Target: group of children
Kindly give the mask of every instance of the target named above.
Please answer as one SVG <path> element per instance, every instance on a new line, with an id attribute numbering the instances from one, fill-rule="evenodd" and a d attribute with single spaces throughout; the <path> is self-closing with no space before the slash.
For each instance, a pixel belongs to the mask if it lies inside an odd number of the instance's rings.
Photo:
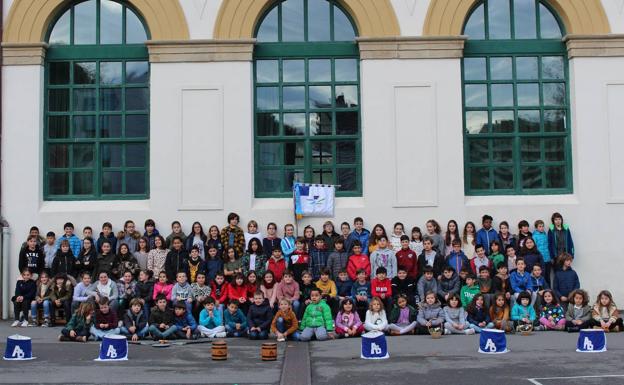
<path id="1" fill-rule="evenodd" d="M 133 340 L 151 337 L 156 340 L 236 337 L 308 340 L 356 336 L 375 329 L 392 335 L 440 333 L 451 334 L 475 334 L 488 327 L 511 332 L 518 330 L 565 330 L 573 332 L 590 326 L 616 332 L 623 329 L 622 321 L 609 291 L 601 291 L 592 308 L 573 268 L 574 248 L 570 230 L 559 213 L 554 213 L 547 233 L 543 221 L 536 221 L 533 234 L 527 221 L 520 221 L 517 235 L 511 233 L 507 222 L 501 222 L 497 233 L 488 214 L 482 217 L 482 228 L 477 232 L 473 223 L 467 222 L 461 235 L 456 221 L 450 220 L 444 236 L 436 220 L 428 220 L 424 234 L 415 226 L 408 238 L 401 223 L 396 223 L 389 237 L 380 223 L 370 232 L 364 228 L 362 218 L 355 218 L 353 231 L 348 223 L 342 223 L 339 235 L 330 221 L 325 223 L 321 235 L 308 225 L 302 237 L 295 237 L 293 225 L 285 225 L 283 238 L 277 237 L 277 224 L 269 223 L 266 237 L 261 234 L 255 221 L 250 221 L 246 233 L 238 226 L 239 216 L 231 212 L 226 227 L 211 226 L 206 235 L 200 222 L 194 222 L 187 237 L 178 221 L 172 223 L 172 232 L 166 239 L 160 235 L 153 220 L 147 220 L 142 237 L 131 220 L 126 222 L 123 231 L 114 236 L 111 223 L 105 223 L 98 239 L 93 240 L 91 228 L 85 228 L 82 241 L 73 232 L 73 224 L 65 223 L 63 236 L 56 240 L 52 232 L 44 240 L 33 227 L 20 252 L 19 266 L 23 278 L 17 282 L 13 300 L 16 319 L 12 326 L 37 326 L 51 326 L 61 309 L 66 323 L 59 340 L 85 341 L 119 333 Z"/>

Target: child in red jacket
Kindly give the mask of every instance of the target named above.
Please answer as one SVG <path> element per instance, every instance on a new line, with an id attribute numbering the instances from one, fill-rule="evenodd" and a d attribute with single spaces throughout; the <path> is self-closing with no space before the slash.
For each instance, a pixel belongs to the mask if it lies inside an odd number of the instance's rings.
<path id="1" fill-rule="evenodd" d="M 269 258 L 267 270 L 271 270 L 274 274 L 275 279 L 277 283 L 281 282 L 282 277 L 284 272 L 286 268 L 285 259 L 283 258 L 282 251 L 280 247 L 276 247 L 273 251 L 271 257 Z"/>
<path id="2" fill-rule="evenodd" d="M 214 280 L 211 284 L 211 297 L 215 299 L 220 311 L 223 311 L 225 305 L 227 301 L 228 289 L 229 284 L 225 281 L 225 277 L 223 272 L 218 272 L 215 276 Z"/>
<path id="3" fill-rule="evenodd" d="M 418 275 L 418 255 L 409 247 L 410 243 L 409 237 L 403 234 L 400 239 L 401 245 L 401 249 L 396 252 L 397 266 L 403 266 L 406 270 L 408 278 L 415 280 Z"/>
<path id="4" fill-rule="evenodd" d="M 377 268 L 376 273 L 376 277 L 371 282 L 371 288 L 372 296 L 380 298 L 384 304 L 387 314 L 391 310 L 392 302 L 392 291 L 391 280 L 387 279 L 387 270 L 384 266 Z"/>
<path id="5" fill-rule="evenodd" d="M 371 273 L 371 266 L 369 258 L 367 255 L 362 254 L 362 247 L 359 241 L 355 240 L 353 243 L 352 249 L 354 254 L 350 256 L 347 265 L 347 272 L 351 280 L 354 281 L 357 279 L 357 271 L 360 269 L 364 269 L 368 277 Z"/>
<path id="6" fill-rule="evenodd" d="M 237 273 L 234 278 L 232 283 L 228 284 L 227 289 L 227 298 L 228 302 L 235 300 L 239 301 L 239 307 L 246 315 L 249 305 L 247 294 L 248 287 L 245 283 L 244 277 L 242 273 Z"/>
<path id="7" fill-rule="evenodd" d="M 302 273 L 308 270 L 309 266 L 309 260 L 310 260 L 308 252 L 305 247 L 305 238 L 300 237 L 295 240 L 295 250 L 291 256 L 291 264 L 290 268 L 296 281 L 301 285 L 303 281 L 302 280 Z"/>

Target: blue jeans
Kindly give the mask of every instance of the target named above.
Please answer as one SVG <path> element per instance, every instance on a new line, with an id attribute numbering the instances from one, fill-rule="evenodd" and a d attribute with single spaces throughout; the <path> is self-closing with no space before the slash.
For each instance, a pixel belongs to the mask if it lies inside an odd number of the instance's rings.
<path id="1" fill-rule="evenodd" d="M 48 319 L 50 318 L 51 302 L 50 300 L 45 300 L 40 304 L 35 301 L 31 301 L 31 317 L 33 321 L 37 321 L 37 311 L 39 306 L 43 307 L 44 318 Z"/>
<path id="2" fill-rule="evenodd" d="M 147 324 L 142 330 L 138 330 L 136 333 L 139 338 L 143 338 L 147 335 L 149 326 Z M 120 328 L 120 330 L 121 334 L 127 336 L 132 336 L 133 334 L 134 333 L 130 333 L 128 329 L 124 326 Z"/>
<path id="3" fill-rule="evenodd" d="M 301 305 L 299 301 L 297 300 L 293 300 L 291 305 L 294 313 L 297 314 L 299 314 L 300 305 Z"/>
<path id="4" fill-rule="evenodd" d="M 154 339 L 166 339 L 177 331 L 177 327 L 174 325 L 170 326 L 167 330 L 163 331 L 162 331 L 155 325 L 150 325 L 148 329 L 149 332 Z"/>
<path id="5" fill-rule="evenodd" d="M 226 332 L 228 337 L 245 337 L 247 334 L 247 330 L 245 329 L 236 330 L 236 329 L 231 327 L 228 325 L 225 326 Z"/>
<path id="6" fill-rule="evenodd" d="M 276 322 L 276 329 L 281 333 L 285 333 L 288 329 L 282 317 L 279 317 Z M 287 338 L 295 340 L 299 340 L 300 332 L 296 331 L 290 335 L 287 336 Z"/>
<path id="7" fill-rule="evenodd" d="M 487 329 L 495 327 L 493 326 L 495 325 L 491 322 L 489 322 L 486 326 L 482 328 L 475 324 L 471 323 L 469 323 L 469 327 L 474 329 L 476 333 L 481 333 L 482 329 Z"/>
<path id="8" fill-rule="evenodd" d="M 96 341 L 99 340 L 103 339 L 104 336 L 109 335 L 119 335 L 120 333 L 120 328 L 117 328 L 106 330 L 97 329 L 95 326 L 91 326 L 90 332 L 93 336 Z"/>
<path id="9" fill-rule="evenodd" d="M 254 340 L 263 340 L 268 339 L 268 330 L 263 330 L 259 331 L 253 330 L 255 331 L 249 331 L 249 339 Z"/>

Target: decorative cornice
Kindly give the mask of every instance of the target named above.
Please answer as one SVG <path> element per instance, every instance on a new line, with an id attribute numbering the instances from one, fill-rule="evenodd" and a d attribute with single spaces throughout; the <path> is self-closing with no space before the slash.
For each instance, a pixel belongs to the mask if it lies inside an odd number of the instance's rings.
<path id="1" fill-rule="evenodd" d="M 463 50 L 466 36 L 429 36 L 425 37 L 419 36 L 417 37 L 397 37 L 375 38 L 357 38 L 360 49 L 360 57 L 362 60 L 371 59 L 428 59 L 459 58 L 463 57 Z"/>
<path id="2" fill-rule="evenodd" d="M 48 46 L 46 43 L 2 43 L 2 66 L 29 65 L 43 65 L 44 63 L 46 50 Z"/>
<path id="3" fill-rule="evenodd" d="M 580 57 L 624 57 L 624 34 L 610 34 L 606 35 L 566 35 L 563 40 L 566 44 L 569 58 Z"/>
<path id="4" fill-rule="evenodd" d="M 196 62 L 244 61 L 251 61 L 253 58 L 253 52 L 255 39 L 238 39 L 234 40 L 193 40 L 171 41 L 147 41 L 150 62 L 155 63 Z"/>

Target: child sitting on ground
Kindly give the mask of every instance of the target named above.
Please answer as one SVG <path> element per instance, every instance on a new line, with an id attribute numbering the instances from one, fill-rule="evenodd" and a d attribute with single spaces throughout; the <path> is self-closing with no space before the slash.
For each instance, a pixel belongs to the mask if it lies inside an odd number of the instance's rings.
<path id="1" fill-rule="evenodd" d="M 566 327 L 568 332 L 577 332 L 583 329 L 590 327 L 592 316 L 592 309 L 588 304 L 589 300 L 587 292 L 581 289 L 577 289 L 570 293 L 569 296 L 572 300 L 565 314 L 566 322 Z"/>
<path id="2" fill-rule="evenodd" d="M 87 342 L 90 335 L 90 329 L 92 325 L 92 315 L 94 308 L 93 304 L 89 302 L 82 302 L 70 320 L 62 330 L 58 338 L 61 341 L 68 341 Z"/>
<path id="3" fill-rule="evenodd" d="M 416 320 L 417 316 L 417 312 L 415 308 L 408 304 L 407 296 L 401 294 L 397 299 L 395 305 L 390 313 L 388 329 L 392 335 L 401 335 L 411 333 L 416 328 L 417 324 Z"/>
<path id="4" fill-rule="evenodd" d="M 247 316 L 247 320 L 249 328 L 249 339 L 254 340 L 264 340 L 268 338 L 269 331 L 273 317 L 273 313 L 268 300 L 264 298 L 262 291 L 257 291 L 254 295 L 253 303 L 250 305 Z"/>
<path id="5" fill-rule="evenodd" d="M 297 341 L 299 338 L 299 323 L 296 314 L 291 307 L 288 299 L 283 298 L 279 300 L 279 309 L 273 319 L 271 326 L 271 332 L 276 338 L 278 342 L 283 342 L 290 338 Z"/>
<path id="6" fill-rule="evenodd" d="M 333 333 L 334 330 L 330 307 L 322 299 L 320 289 L 316 288 L 312 288 L 310 295 L 310 302 L 306 308 L 300 324 L 300 328 L 301 332 L 300 337 L 300 341 L 309 341 L 315 336 L 317 341 L 322 341 L 332 337 L 327 333 Z"/>
<path id="7" fill-rule="evenodd" d="M 142 338 L 146 337 L 148 330 L 147 315 L 143 310 L 142 302 L 137 298 L 133 298 L 129 304 L 129 308 L 123 316 L 123 325 L 121 328 L 121 334 L 128 337 L 135 342 Z"/>
<path id="8" fill-rule="evenodd" d="M 237 300 L 232 300 L 228 305 L 226 310 L 224 313 L 224 323 L 227 335 L 227 337 L 245 337 L 247 334 L 247 319 L 244 314 L 239 308 L 239 304 Z"/>
<path id="9" fill-rule="evenodd" d="M 426 264 L 423 269 L 423 274 L 418 281 L 417 286 L 418 300 L 424 303 L 424 298 L 426 293 L 430 291 L 436 293 L 437 293 L 438 289 L 438 285 L 437 281 L 434 276 L 434 271 L 432 267 Z"/>
<path id="10" fill-rule="evenodd" d="M 536 314 L 534 309 L 531 305 L 531 295 L 528 291 L 523 291 L 518 294 L 515 304 L 512 309 L 511 316 L 511 320 L 513 321 L 515 329 L 519 332 L 532 330 L 536 320 Z"/>
<path id="11" fill-rule="evenodd" d="M 592 310 L 592 326 L 597 329 L 601 328 L 607 332 L 611 331 L 615 331 L 615 332 L 623 330 L 623 323 L 622 318 L 619 318 L 619 312 L 612 298 L 612 294 L 607 290 L 603 290 L 599 294 Z"/>
<path id="12" fill-rule="evenodd" d="M 479 286 L 475 284 L 476 278 L 471 272 L 466 278 L 466 285 L 461 288 L 460 295 L 463 308 L 467 309 L 468 305 L 472 302 L 473 298 L 478 294 L 480 294 L 480 290 Z"/>
<path id="13" fill-rule="evenodd" d="M 444 333 L 448 335 L 453 334 L 474 334 L 475 330 L 471 328 L 467 320 L 467 315 L 464 309 L 461 305 L 461 302 L 458 294 L 450 294 L 447 300 L 448 306 L 444 307 L 444 315 L 445 319 L 444 328 Z"/>
<path id="14" fill-rule="evenodd" d="M 565 322 L 564 312 L 562 308 L 558 303 L 557 299 L 553 291 L 549 289 L 544 291 L 542 304 L 540 307 L 540 313 L 539 322 L 545 330 L 563 330 L 565 327 L 566 320 Z"/>
<path id="15" fill-rule="evenodd" d="M 190 311 L 187 310 L 187 306 L 183 303 L 179 301 L 174 308 L 175 321 L 176 330 L 174 334 L 176 338 L 182 339 L 193 340 L 198 338 L 199 334 L 197 330 L 197 324 Z"/>
<path id="16" fill-rule="evenodd" d="M 373 297 L 370 302 L 368 311 L 366 313 L 365 321 L 364 326 L 366 331 L 377 331 L 384 332 L 387 330 L 388 324 L 386 314 L 383 303 L 379 297 Z"/>
<path id="17" fill-rule="evenodd" d="M 337 315 L 335 321 L 337 335 L 339 338 L 344 337 L 350 337 L 359 336 L 364 331 L 364 327 L 358 314 L 355 310 L 354 301 L 350 298 L 345 298 L 340 305 L 340 310 Z"/>
<path id="18" fill-rule="evenodd" d="M 149 322 L 149 326 L 148 330 L 155 341 L 162 340 L 166 340 L 176 332 L 177 328 L 175 325 L 174 313 L 167 306 L 167 298 L 162 294 L 158 294 L 155 299 L 156 306 L 153 307 L 150 312 Z M 164 272 L 160 273 L 164 275 Z"/>
<path id="19" fill-rule="evenodd" d="M 199 318 L 199 324 L 197 329 L 202 337 L 215 338 L 222 338 L 226 337 L 225 328 L 223 325 L 222 311 L 217 310 L 214 298 L 207 296 L 202 303 L 203 309 L 200 313 Z"/>
<path id="20" fill-rule="evenodd" d="M 109 303 L 109 299 L 106 297 L 102 297 L 99 302 L 99 309 L 96 311 L 95 322 L 91 327 L 90 331 L 93 336 L 95 341 L 102 340 L 104 336 L 111 335 L 120 335 L 120 329 L 118 326 L 118 318 L 116 312 L 111 310 Z"/>
<path id="21" fill-rule="evenodd" d="M 507 302 L 506 298 L 506 294 L 501 292 L 497 292 L 494 297 L 494 300 L 489 312 L 490 314 L 490 318 L 494 325 L 493 327 L 499 330 L 503 330 L 506 332 L 511 332 L 513 329 L 513 325 L 510 319 L 510 308 Z"/>
<path id="22" fill-rule="evenodd" d="M 491 328 L 494 326 L 491 321 L 488 309 L 485 303 L 484 294 L 478 294 L 473 297 L 471 302 L 467 308 L 467 319 L 469 323 L 470 327 L 474 329 L 476 333 L 481 333 L 482 329 Z"/>
<path id="23" fill-rule="evenodd" d="M 425 293 L 425 300 L 420 303 L 417 319 L 418 324 L 416 333 L 424 335 L 430 334 L 429 330 L 432 329 L 443 328 L 444 316 L 442 308 L 434 292 L 430 291 L 430 292 Z"/>

